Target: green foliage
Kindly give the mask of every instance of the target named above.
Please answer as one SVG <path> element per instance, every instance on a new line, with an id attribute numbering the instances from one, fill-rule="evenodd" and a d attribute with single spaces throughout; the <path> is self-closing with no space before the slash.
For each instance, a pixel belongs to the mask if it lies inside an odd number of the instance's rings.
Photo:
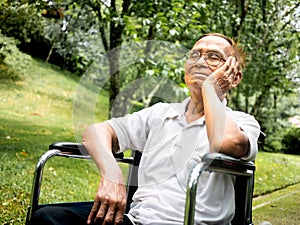
<path id="1" fill-rule="evenodd" d="M 282 142 L 283 146 L 283 152 L 286 153 L 291 154 L 300 155 L 300 128 L 292 127 L 287 129 L 285 134 L 284 134 Z"/>
<path id="2" fill-rule="evenodd" d="M 31 4 L 26 0 L 24 1 L 0 1 L 0 29 L 4 35 L 15 38 L 22 43 L 27 43 L 33 40 L 38 38 L 40 33 L 43 31 L 43 25 L 44 21 L 39 12 L 37 6 L 39 6 L 41 1 L 38 1 Z"/>
<path id="3" fill-rule="evenodd" d="M 261 114 L 257 117 L 264 122 L 260 125 L 262 125 L 262 129 L 267 133 L 267 137 L 265 141 L 263 151 L 276 152 L 283 152 L 283 146 L 284 136 L 291 126 L 292 125 L 288 122 L 290 118 L 296 116 L 294 115 L 299 115 L 300 111 L 299 102 L 299 96 L 296 92 L 295 94 L 290 94 L 286 96 L 280 96 L 276 101 L 280 102 L 277 104 L 273 102 L 269 107 L 265 107 Z"/>
<path id="4" fill-rule="evenodd" d="M 17 42 L 14 38 L 10 38 L 5 36 L 1 34 L 1 30 L 0 33 L 0 79 L 12 80 L 13 81 L 20 80 L 24 79 L 24 78 L 30 69 L 31 63 L 30 65 L 30 61 L 31 57 L 19 51 L 19 50 L 16 46 Z"/>
<path id="5" fill-rule="evenodd" d="M 174 0 L 172 1 L 132 1 L 131 11 L 136 13 L 132 13 L 124 17 L 125 25 L 126 23 L 124 39 L 129 40 L 133 39 L 138 41 L 143 40 L 152 40 L 154 39 L 167 41 L 175 43 L 177 41 L 182 43 L 183 45 L 191 47 L 193 43 L 201 33 L 207 30 L 207 26 L 201 22 L 205 21 L 207 9 L 205 3 L 189 2 L 181 0 Z"/>
<path id="6" fill-rule="evenodd" d="M 74 1 L 70 1 L 68 2 L 57 2 L 55 8 L 63 8 L 63 18 L 58 19 L 54 18 L 48 19 L 47 23 L 44 27 L 44 37 L 50 44 L 51 48 L 53 48 L 57 54 L 63 58 L 63 62 L 61 67 L 66 69 L 81 76 L 88 67 L 95 59 L 97 57 L 99 57 L 99 53 L 104 52 L 103 48 L 101 44 L 99 32 L 96 26 L 96 16 L 89 4 L 83 1 L 78 2 Z"/>

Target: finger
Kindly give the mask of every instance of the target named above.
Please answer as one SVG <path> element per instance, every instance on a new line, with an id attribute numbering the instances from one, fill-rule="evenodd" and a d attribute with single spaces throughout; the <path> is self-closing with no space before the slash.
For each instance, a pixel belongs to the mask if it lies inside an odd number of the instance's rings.
<path id="1" fill-rule="evenodd" d="M 115 224 L 118 225 L 122 224 L 125 211 L 123 210 L 119 210 L 116 212 L 115 219 Z"/>
<path id="2" fill-rule="evenodd" d="M 237 69 L 238 65 L 238 63 L 235 56 L 234 58 L 233 56 L 233 59 L 231 65 L 233 69 L 234 74 L 235 73 Z"/>
<path id="3" fill-rule="evenodd" d="M 230 73 L 233 72 L 234 68 L 235 70 L 236 61 L 235 57 L 231 57 L 231 59 L 229 63 L 229 65 L 230 65 L 228 69 L 230 70 Z"/>
<path id="4" fill-rule="evenodd" d="M 96 201 L 95 200 L 91 210 L 87 220 L 87 224 L 91 224 L 91 223 L 94 219 L 97 214 L 98 210 L 100 206 L 100 202 Z"/>
<path id="5" fill-rule="evenodd" d="M 230 67 L 232 64 L 233 57 L 231 56 L 229 56 L 225 63 L 226 64 L 224 64 L 226 69 L 230 68 Z"/>
<path id="6" fill-rule="evenodd" d="M 231 60 L 229 68 L 224 72 L 224 80 L 232 80 L 234 76 L 235 76 L 237 72 L 236 61 L 235 57 L 231 57 Z"/>
<path id="7" fill-rule="evenodd" d="M 230 71 L 232 57 L 231 56 L 226 60 L 225 64 L 220 67 L 213 73 L 217 79 L 221 78 L 222 80 L 224 76 L 225 78 L 229 75 L 228 72 L 230 73 L 229 69 Z"/>
<path id="8" fill-rule="evenodd" d="M 236 59 L 235 66 L 235 72 L 234 70 L 236 76 L 237 72 L 238 74 L 239 68 L 239 63 Z"/>
<path id="9" fill-rule="evenodd" d="M 232 65 L 234 66 L 236 62 L 236 57 L 231 56 L 232 59 L 231 64 Z"/>
<path id="10" fill-rule="evenodd" d="M 112 224 L 114 220 L 115 216 L 115 204 L 111 204 L 113 205 L 110 205 L 108 209 L 104 220 L 105 222 L 105 224 Z"/>
<path id="11" fill-rule="evenodd" d="M 110 198 L 108 194 L 106 194 L 104 198 L 104 201 L 102 202 L 98 211 L 95 218 L 94 219 L 94 223 L 98 223 L 102 224 L 101 223 L 104 219 L 108 209 L 109 205 L 109 200 Z"/>

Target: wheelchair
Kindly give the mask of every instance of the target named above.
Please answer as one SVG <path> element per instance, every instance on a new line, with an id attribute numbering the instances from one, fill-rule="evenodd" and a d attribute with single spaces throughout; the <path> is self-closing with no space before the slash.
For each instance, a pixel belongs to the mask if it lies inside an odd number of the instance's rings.
<path id="1" fill-rule="evenodd" d="M 199 178 L 204 171 L 207 171 L 213 173 L 224 173 L 234 175 L 236 176 L 235 189 L 235 214 L 233 220 L 231 221 L 231 225 L 253 225 L 252 220 L 252 200 L 254 185 L 254 179 L 255 165 L 253 162 L 249 162 L 238 159 L 219 153 L 208 153 L 203 156 L 201 163 L 197 164 L 190 172 L 189 178 L 187 184 L 186 201 L 184 221 L 184 225 L 194 225 L 194 218 L 196 199 L 196 192 Z M 83 145 L 78 143 L 62 142 L 57 142 L 50 145 L 48 150 L 42 155 L 36 165 L 32 188 L 30 206 L 29 204 L 26 220 L 26 225 L 28 224 L 34 212 L 40 208 L 51 205 L 66 207 L 86 207 L 92 206 L 93 201 L 79 202 L 70 202 L 47 204 L 39 204 L 39 200 L 43 174 L 43 170 L 46 163 L 50 158 L 56 156 L 70 158 L 87 159 L 91 159 Z M 129 211 L 131 200 L 137 188 L 137 175 L 139 162 L 142 154 L 137 151 L 132 151 L 132 155 L 126 158 L 122 152 L 114 155 L 117 162 L 125 163 L 129 164 L 129 173 L 127 179 L 127 204 L 125 213 Z"/>

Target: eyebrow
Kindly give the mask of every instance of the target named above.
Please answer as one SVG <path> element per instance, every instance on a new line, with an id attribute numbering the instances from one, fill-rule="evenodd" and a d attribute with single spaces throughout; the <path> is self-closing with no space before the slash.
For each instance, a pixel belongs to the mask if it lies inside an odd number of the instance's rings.
<path id="1" fill-rule="evenodd" d="M 218 50 L 214 49 L 210 49 L 204 52 L 211 52 L 216 53 L 222 56 L 223 58 L 224 54 L 221 54 L 223 53 Z M 202 49 L 200 48 L 194 48 L 196 49 L 192 49 L 192 51 L 197 51 L 201 52 Z"/>

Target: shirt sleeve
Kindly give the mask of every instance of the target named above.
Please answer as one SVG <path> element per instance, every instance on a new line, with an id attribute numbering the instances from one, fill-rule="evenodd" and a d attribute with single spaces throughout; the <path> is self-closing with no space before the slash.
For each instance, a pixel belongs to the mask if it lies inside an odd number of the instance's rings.
<path id="1" fill-rule="evenodd" d="M 242 158 L 244 160 L 251 161 L 255 160 L 256 157 L 258 152 L 258 138 L 260 134 L 260 126 L 259 124 L 254 117 L 248 114 L 241 112 L 234 112 L 233 115 L 234 115 L 234 119 L 243 132 L 247 135 L 249 141 L 250 147 L 248 153 L 248 155 Z"/>
<path id="2" fill-rule="evenodd" d="M 153 106 L 131 114 L 128 114 L 123 117 L 113 118 L 107 121 L 107 122 L 114 130 L 118 138 L 119 146 L 121 152 L 129 149 L 142 151 L 146 143 L 149 132 L 149 119 Z"/>

